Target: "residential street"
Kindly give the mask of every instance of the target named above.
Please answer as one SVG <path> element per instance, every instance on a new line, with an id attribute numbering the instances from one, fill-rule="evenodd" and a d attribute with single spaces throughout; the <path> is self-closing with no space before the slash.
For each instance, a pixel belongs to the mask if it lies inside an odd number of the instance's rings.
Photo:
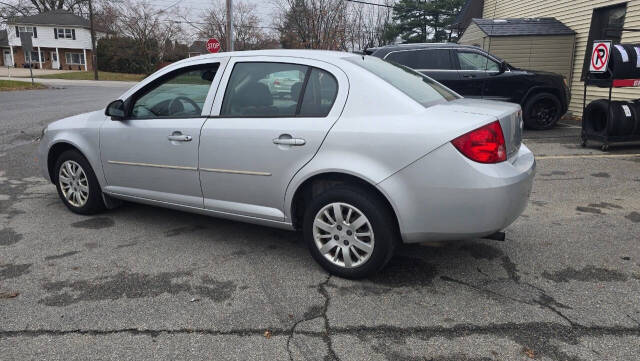
<path id="1" fill-rule="evenodd" d="M 537 170 L 530 202 L 523 215 L 506 230 L 507 242 L 476 240 L 468 242 L 403 246 L 382 273 L 369 280 L 352 281 L 329 276 L 310 256 L 300 234 L 131 203 L 98 216 L 84 217 L 69 212 L 58 198 L 55 187 L 40 176 L 36 163 L 37 138 L 44 125 L 62 117 L 102 108 L 131 85 L 81 86 L 61 83 L 47 90 L 0 92 L 0 360 L 139 360 L 143 359 L 370 360 L 636 360 L 640 352 L 640 147 L 614 147 L 604 154 L 598 147 L 582 148 L 579 144 L 579 127 L 564 123 L 552 131 L 525 131 L 525 143 L 537 155 Z"/>

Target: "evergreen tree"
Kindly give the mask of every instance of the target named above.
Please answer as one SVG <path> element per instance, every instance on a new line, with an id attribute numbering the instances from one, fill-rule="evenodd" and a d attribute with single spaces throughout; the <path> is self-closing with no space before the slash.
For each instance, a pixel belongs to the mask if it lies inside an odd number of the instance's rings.
<path id="1" fill-rule="evenodd" d="M 396 36 L 400 35 L 404 42 L 410 43 L 423 42 L 438 42 L 451 40 L 451 31 L 448 27 L 452 23 L 464 4 L 465 0 L 401 0 L 394 5 L 394 13 L 393 18 L 396 23 L 389 27 L 388 32 Z"/>

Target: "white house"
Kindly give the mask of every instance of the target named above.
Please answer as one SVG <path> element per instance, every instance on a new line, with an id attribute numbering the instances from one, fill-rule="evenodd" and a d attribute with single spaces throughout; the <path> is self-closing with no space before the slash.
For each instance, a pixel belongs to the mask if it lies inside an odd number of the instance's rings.
<path id="1" fill-rule="evenodd" d="M 34 67 L 44 69 L 60 69 L 89 70 L 93 69 L 91 53 L 92 46 L 91 41 L 90 25 L 88 20 L 64 10 L 56 10 L 29 16 L 12 18 L 7 21 L 7 37 L 8 47 L 0 48 L 3 53 L 2 60 L 4 66 L 27 67 L 30 61 Z M 25 53 L 21 47 L 20 32 L 27 32 L 32 34 L 33 51 Z M 96 33 L 97 38 L 102 34 Z M 0 47 L 2 43 L 0 38 Z"/>

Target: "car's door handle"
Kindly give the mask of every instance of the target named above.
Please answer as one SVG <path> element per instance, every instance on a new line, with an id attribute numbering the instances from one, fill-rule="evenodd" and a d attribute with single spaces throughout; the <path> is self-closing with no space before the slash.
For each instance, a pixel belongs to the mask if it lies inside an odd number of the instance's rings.
<path id="1" fill-rule="evenodd" d="M 273 143 L 279 145 L 302 146 L 306 144 L 306 140 L 299 138 L 275 138 L 274 140 L 273 138 Z"/>
<path id="2" fill-rule="evenodd" d="M 467 74 L 462 76 L 465 78 L 475 78 L 475 75 L 471 74 Z"/>
<path id="3" fill-rule="evenodd" d="M 173 141 L 175 141 L 188 142 L 192 140 L 192 136 L 188 135 L 184 135 L 180 133 L 175 133 L 173 134 L 168 136 L 168 140 Z"/>

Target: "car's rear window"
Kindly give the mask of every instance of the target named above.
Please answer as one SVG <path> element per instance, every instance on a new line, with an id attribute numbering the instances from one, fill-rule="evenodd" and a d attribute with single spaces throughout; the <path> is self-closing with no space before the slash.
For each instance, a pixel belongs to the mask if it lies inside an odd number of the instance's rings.
<path id="1" fill-rule="evenodd" d="M 353 56 L 345 59 L 348 61 L 359 66 L 376 75 L 401 91 L 414 100 L 426 107 L 460 98 L 458 95 L 441 84 L 422 74 L 407 67 L 397 64 L 388 62 L 372 56 Z"/>

